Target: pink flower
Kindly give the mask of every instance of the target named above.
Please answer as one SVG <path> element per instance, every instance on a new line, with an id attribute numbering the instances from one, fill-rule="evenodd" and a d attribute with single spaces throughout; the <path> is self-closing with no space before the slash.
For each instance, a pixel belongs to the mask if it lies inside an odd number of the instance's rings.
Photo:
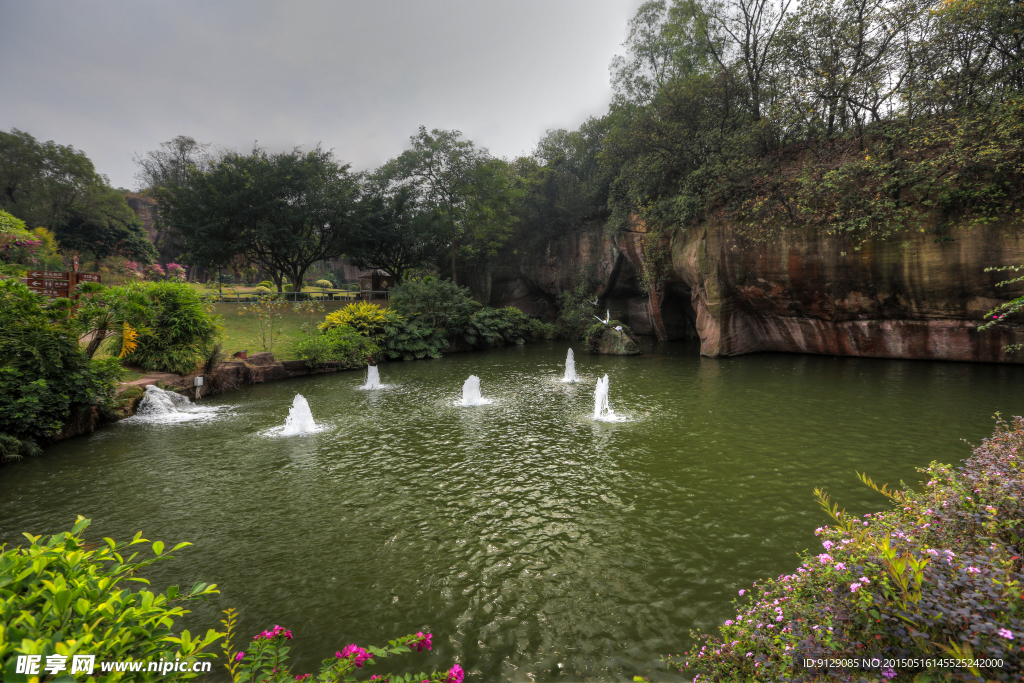
<path id="1" fill-rule="evenodd" d="M 976 574 L 981 573 L 981 570 L 973 566 L 968 566 L 966 570 L 970 573 L 974 573 Z"/>
<path id="2" fill-rule="evenodd" d="M 364 662 L 373 657 L 370 653 L 354 644 L 350 644 L 342 649 L 340 652 L 336 652 L 336 658 L 346 658 L 353 657 L 353 663 L 357 668 L 361 668 Z"/>
<path id="3" fill-rule="evenodd" d="M 829 550 L 833 545 L 834 544 L 830 541 L 827 540 L 822 542 L 822 546 L 827 550 Z"/>
<path id="4" fill-rule="evenodd" d="M 310 677 L 312 675 L 309 673 L 306 674 L 296 675 L 296 681 L 302 681 Z"/>
<path id="5" fill-rule="evenodd" d="M 1012 632 L 1005 628 L 1000 628 L 997 633 L 1002 637 L 1009 640 L 1014 640 L 1014 636 Z"/>
<path id="6" fill-rule="evenodd" d="M 745 589 L 740 589 L 738 592 L 740 596 L 743 596 L 745 593 Z"/>
<path id="7" fill-rule="evenodd" d="M 444 681 L 447 683 L 463 683 L 464 676 L 464 672 L 460 665 L 456 664 L 449 670 Z"/>
<path id="8" fill-rule="evenodd" d="M 725 626 L 729 626 L 734 624 L 733 620 L 726 620 L 724 623 Z"/>
<path id="9" fill-rule="evenodd" d="M 241 661 L 244 657 L 244 652 L 240 651 L 236 654 L 235 659 L 235 661 Z"/>
<path id="10" fill-rule="evenodd" d="M 425 634 L 421 632 L 417 632 L 414 637 L 409 643 L 410 650 L 423 651 L 424 649 L 431 650 L 432 646 L 431 642 L 432 634 Z"/>
<path id="11" fill-rule="evenodd" d="M 855 592 L 861 588 L 861 584 L 859 583 L 854 583 L 850 585 L 850 588 L 851 592 Z"/>
<path id="12" fill-rule="evenodd" d="M 841 562 L 837 563 L 836 562 L 835 568 L 838 570 L 845 570 L 846 568 L 845 563 Z"/>

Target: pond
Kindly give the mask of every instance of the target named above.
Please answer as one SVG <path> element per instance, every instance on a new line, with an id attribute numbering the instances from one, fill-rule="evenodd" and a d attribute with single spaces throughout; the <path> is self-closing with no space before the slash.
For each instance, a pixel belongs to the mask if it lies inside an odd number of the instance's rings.
<path id="1" fill-rule="evenodd" d="M 214 601 L 196 606 L 185 625 L 195 630 L 216 626 L 222 608 L 238 608 L 243 639 L 278 623 L 293 630 L 297 671 L 306 671 L 347 643 L 374 644 L 423 629 L 434 632 L 434 651 L 396 660 L 402 671 L 462 664 L 472 680 L 627 680 L 636 674 L 676 679 L 659 664 L 661 655 L 681 652 L 694 628 L 711 629 L 733 613 L 731 602 L 756 579 L 793 571 L 799 551 L 818 548 L 812 530 L 828 522 L 813 500 L 813 487 L 826 487 L 840 505 L 858 514 L 882 508 L 883 499 L 857 482 L 856 472 L 867 472 L 879 483 L 919 482 L 916 469 L 933 460 L 956 462 L 993 429 L 992 415 L 1024 413 L 1021 367 L 765 354 L 723 359 L 702 358 L 690 343 L 661 344 L 639 358 L 575 355 L 579 384 L 560 383 L 568 343 L 545 342 L 423 361 L 380 365 L 383 390 L 361 391 L 364 373 L 333 373 L 251 387 L 202 401 L 211 410 L 196 420 L 168 424 L 132 419 L 47 449 L 43 456 L 4 467 L 0 479 L 0 542 L 18 543 L 21 532 L 50 533 L 68 529 L 78 513 L 94 520 L 88 537 L 126 539 L 141 530 L 148 539 L 196 543 L 147 573 L 160 590 L 172 583 L 217 582 L 223 592 Z M 291 438 L 277 435 L 296 393 L 304 394 L 321 431 Z M 591 420 L 596 380 L 608 373 L 610 406 L 624 421 Z M 487 405 L 460 408 L 463 381 L 476 374 Z"/>

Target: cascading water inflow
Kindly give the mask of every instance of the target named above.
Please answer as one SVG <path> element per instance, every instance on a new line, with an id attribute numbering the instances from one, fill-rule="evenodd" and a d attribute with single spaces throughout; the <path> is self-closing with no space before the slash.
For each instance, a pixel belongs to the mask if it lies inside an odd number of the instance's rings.
<path id="1" fill-rule="evenodd" d="M 463 388 L 463 399 L 456 405 L 467 406 L 476 406 L 489 404 L 493 401 L 489 399 L 482 398 L 480 390 L 480 381 L 479 377 L 475 375 L 471 375 L 464 383 Z"/>
<path id="2" fill-rule="evenodd" d="M 287 436 L 311 433 L 318 431 L 318 427 L 313 419 L 309 405 L 306 399 L 300 394 L 296 394 L 288 416 L 285 423 L 280 433 L 281 436 Z"/>
<path id="3" fill-rule="evenodd" d="M 132 420 L 156 423 L 171 423 L 206 419 L 217 413 L 223 406 L 201 406 L 194 404 L 185 396 L 151 385 L 146 388 L 145 393 Z"/>
<path id="4" fill-rule="evenodd" d="M 574 353 L 572 349 L 570 348 L 567 353 L 565 365 L 565 373 L 561 382 L 569 383 L 573 383 L 577 382 L 577 377 L 575 369 Z"/>
<path id="5" fill-rule="evenodd" d="M 617 417 L 609 405 L 608 395 L 609 389 L 609 376 L 606 374 L 596 382 L 593 419 L 604 421 L 617 421 Z"/>
<path id="6" fill-rule="evenodd" d="M 367 390 L 374 390 L 382 388 L 383 386 L 380 381 L 379 370 L 377 366 L 371 365 L 367 367 L 367 374 L 366 383 L 360 387 L 360 389 Z"/>

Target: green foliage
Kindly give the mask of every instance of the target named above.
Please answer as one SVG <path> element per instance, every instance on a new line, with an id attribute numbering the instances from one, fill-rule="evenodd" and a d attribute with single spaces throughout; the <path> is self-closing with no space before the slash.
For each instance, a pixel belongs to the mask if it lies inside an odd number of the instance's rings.
<path id="1" fill-rule="evenodd" d="M 444 349 L 449 345 L 448 338 L 443 330 L 433 326 L 423 319 L 405 319 L 400 317 L 387 323 L 384 328 L 382 348 L 383 355 L 390 359 L 416 360 L 426 358 L 440 358 Z"/>
<path id="2" fill-rule="evenodd" d="M 555 323 L 556 328 L 560 336 L 569 339 L 582 339 L 594 319 L 597 309 L 597 286 L 595 278 L 583 275 L 577 278 L 574 288 L 560 291 L 556 298 L 558 309 L 558 316 Z"/>
<path id="3" fill-rule="evenodd" d="M 161 210 L 172 230 L 179 235 L 192 262 L 219 265 L 230 263 L 239 254 L 269 272 L 286 276 L 296 291 L 300 291 L 307 271 L 316 263 L 340 256 L 346 249 L 350 231 L 357 220 L 356 209 L 358 190 L 355 177 L 327 151 L 317 147 L 307 153 L 297 149 L 273 155 L 258 146 L 248 156 L 228 151 L 201 168 L 189 167 L 185 183 L 175 188 L 163 187 L 156 191 Z"/>
<path id="4" fill-rule="evenodd" d="M 363 367 L 381 354 L 380 347 L 368 336 L 362 334 L 349 325 L 333 325 L 297 343 L 296 348 L 297 355 L 305 361 L 309 367 L 315 367 L 330 362 L 340 363 L 340 367 L 349 368 Z"/>
<path id="5" fill-rule="evenodd" d="M 390 308 L 408 319 L 422 321 L 425 325 L 438 329 L 447 334 L 458 334 L 464 329 L 471 315 L 480 308 L 480 304 L 473 299 L 468 289 L 458 286 L 453 281 L 432 277 L 427 277 L 419 281 L 408 281 L 394 288 L 390 295 Z"/>
<path id="6" fill-rule="evenodd" d="M 24 456 L 37 456 L 42 454 L 42 450 L 34 440 L 29 438 L 20 439 L 16 437 L 6 434 L 0 433 L 0 463 L 9 460 L 20 459 Z"/>
<path id="7" fill-rule="evenodd" d="M 491 157 L 485 149 L 480 149 L 455 130 L 428 130 L 421 125 L 417 135 L 410 137 L 411 148 L 376 171 L 374 180 L 386 195 L 398 196 L 397 185 L 408 188 L 414 201 L 426 210 L 421 214 L 427 223 L 419 226 L 409 222 L 408 228 L 414 232 L 424 230 L 433 237 L 438 231 L 448 245 L 453 279 L 456 279 L 457 259 L 472 261 L 494 253 L 507 239 L 516 220 L 512 210 L 523 194 L 512 167 L 505 161 Z"/>
<path id="8" fill-rule="evenodd" d="M 498 309 L 486 307 L 479 310 L 470 317 L 462 336 L 469 345 L 487 347 L 508 343 L 522 344 L 527 336 L 533 331 L 542 329 L 539 321 L 530 318 L 519 309 L 511 306 Z"/>
<path id="9" fill-rule="evenodd" d="M 449 242 L 449 226 L 438 211 L 417 205 L 412 187 L 387 188 L 387 181 L 377 181 L 385 187 L 370 187 L 368 195 L 361 202 L 362 217 L 353 233 L 347 255 L 357 267 L 382 270 L 393 276 L 397 284 L 401 284 L 408 271 L 438 262 L 444 255 Z"/>
<path id="10" fill-rule="evenodd" d="M 348 305 L 327 315 L 324 322 L 320 326 L 320 330 L 328 330 L 333 327 L 340 326 L 349 326 L 360 334 L 376 341 L 380 339 L 389 324 L 393 325 L 402 322 L 402 317 L 392 308 L 383 308 L 370 302 L 360 301 Z"/>
<path id="11" fill-rule="evenodd" d="M 120 255 L 148 263 L 156 257 L 156 250 L 147 240 L 141 224 L 121 193 L 110 187 L 105 177 L 96 172 L 92 163 L 84 153 L 69 146 L 58 145 L 52 141 L 41 143 L 28 133 L 13 129 L 9 132 L 0 132 L 0 207 L 23 219 L 30 227 L 42 226 L 52 231 L 63 248 L 93 254 L 98 258 Z"/>
<path id="12" fill-rule="evenodd" d="M 0 432 L 21 441 L 47 438 L 57 433 L 73 415 L 86 408 L 112 404 L 115 386 L 122 372 L 116 359 L 91 360 L 78 345 L 78 323 L 71 315 L 67 300 L 47 301 L 29 292 L 26 286 L 11 280 L 0 281 Z M 17 451 L 29 453 L 34 449 L 27 446 Z"/>
<path id="13" fill-rule="evenodd" d="M 126 321 L 139 332 L 138 346 L 123 358 L 127 364 L 136 365 L 144 369 L 185 375 L 194 372 L 209 357 L 218 333 L 218 326 L 197 293 L 185 283 L 164 281 L 113 288 L 104 297 L 107 305 L 123 311 Z"/>
<path id="14" fill-rule="evenodd" d="M 82 538 L 91 521 L 80 516 L 71 530 L 47 538 L 25 534 L 29 545 L 11 548 L 0 546 L 0 666 L 5 681 L 29 681 L 31 677 L 16 673 L 17 655 L 42 655 L 40 674 L 49 655 L 67 656 L 65 674 L 70 673 L 74 654 L 95 654 L 96 670 L 84 681 L 119 680 L 123 675 L 99 672 L 100 661 L 183 660 L 192 663 L 215 655 L 207 649 L 224 635 L 211 629 L 203 636 L 193 637 L 187 630 L 174 634 L 174 621 L 190 612 L 177 603 L 217 595 L 216 585 L 198 582 L 186 593 L 171 585 L 164 594 L 143 588 L 133 592 L 130 582 L 150 584 L 139 572 L 156 562 L 173 558 L 164 552 L 164 542 L 152 542 L 153 557 L 136 561 L 141 544 L 151 543 L 137 534 L 131 541 L 118 543 L 107 537 L 97 547 Z M 131 680 L 156 680 L 162 676 L 158 673 L 141 672 Z M 170 553 L 192 544 L 186 542 L 175 545 Z M 181 678 L 196 678 L 192 673 L 176 673 Z"/>
<path id="15" fill-rule="evenodd" d="M 325 290 L 328 289 L 333 288 L 333 284 L 330 280 L 324 279 L 320 279 L 315 282 L 315 286 Z"/>
<path id="16" fill-rule="evenodd" d="M 1019 680 L 1024 664 L 1020 641 L 1024 636 L 1020 610 L 1024 577 L 1019 554 L 1024 540 L 1024 471 L 1019 458 L 1024 449 L 1024 419 L 1018 417 L 1009 425 L 997 417 L 996 431 L 958 468 L 934 463 L 923 471 L 929 478 L 920 489 L 879 487 L 864 474 L 861 481 L 890 500 L 891 509 L 857 518 L 838 508 L 821 489 L 814 491 L 821 506 L 834 523 L 814 532 L 822 538 L 823 554 L 804 553 L 802 565 L 792 574 L 757 582 L 749 600 L 737 604 L 738 616 L 725 622 L 718 635 L 695 634 L 699 642 L 685 655 L 669 662 L 714 681 L 785 680 L 811 673 L 802 666 L 806 659 L 838 660 L 861 657 L 909 661 L 893 669 L 879 671 L 883 677 L 925 681 L 954 680 Z M 921 660 L 939 658 L 1000 662 L 992 665 L 928 666 Z M 830 668 L 828 675 L 854 681 L 864 671 Z"/>

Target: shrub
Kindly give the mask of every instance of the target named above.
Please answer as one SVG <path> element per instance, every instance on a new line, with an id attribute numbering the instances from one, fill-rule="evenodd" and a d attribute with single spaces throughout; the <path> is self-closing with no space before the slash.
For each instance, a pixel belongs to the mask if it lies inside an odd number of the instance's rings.
<path id="1" fill-rule="evenodd" d="M 126 318 L 139 333 L 137 348 L 123 357 L 126 363 L 136 365 L 144 369 L 186 375 L 196 370 L 210 354 L 218 329 L 215 318 L 211 316 L 198 294 L 185 283 L 166 281 L 113 289 L 104 297 L 109 306 L 122 307 Z"/>
<path id="2" fill-rule="evenodd" d="M 316 287 L 318 287 L 322 289 L 326 289 L 333 288 L 333 284 L 330 280 L 322 279 L 318 280 L 314 283 Z"/>
<path id="3" fill-rule="evenodd" d="M 151 264 L 144 267 L 143 271 L 146 277 L 151 280 L 161 280 L 165 278 L 167 274 L 163 267 L 158 264 Z"/>
<path id="4" fill-rule="evenodd" d="M 347 368 L 363 367 L 380 354 L 380 349 L 372 339 L 359 333 L 349 325 L 333 326 L 297 343 L 296 350 L 300 358 L 306 361 L 307 366 L 314 367 L 329 362 L 337 362 Z"/>
<path id="5" fill-rule="evenodd" d="M 375 304 L 367 302 L 357 302 L 348 305 L 327 315 L 324 322 L 319 326 L 322 331 L 338 326 L 349 326 L 362 335 L 375 339 L 379 338 L 385 331 L 387 325 L 399 322 L 402 318 L 394 309 L 385 309 Z"/>
<path id="6" fill-rule="evenodd" d="M 283 293 L 284 292 L 289 292 L 289 293 L 294 291 L 294 289 L 293 285 L 289 283 L 290 284 L 284 284 L 282 288 Z"/>
<path id="7" fill-rule="evenodd" d="M 572 289 L 564 290 L 558 293 L 556 301 L 558 314 L 555 324 L 561 336 L 568 339 L 583 339 L 593 322 L 597 309 L 597 285 L 592 277 L 580 276 Z"/>
<path id="8" fill-rule="evenodd" d="M 382 344 L 384 355 L 390 359 L 416 360 L 428 357 L 433 358 L 441 358 L 442 350 L 449 345 L 443 330 L 431 326 L 419 319 L 407 320 L 399 317 L 394 321 L 385 325 Z"/>
<path id="9" fill-rule="evenodd" d="M 272 293 L 271 289 L 262 285 L 258 285 L 254 290 L 254 293 L 258 295 L 267 295 Z"/>
<path id="10" fill-rule="evenodd" d="M 531 319 L 519 309 L 511 306 L 498 309 L 486 307 L 474 313 L 468 321 L 463 335 L 466 342 L 475 346 L 494 346 L 503 343 L 524 343 L 526 337 L 533 329 L 539 329 L 539 322 Z"/>
<path id="11" fill-rule="evenodd" d="M 70 314 L 69 299 L 45 300 L 30 292 L 26 286 L 13 280 L 0 281 L 0 433 L 26 443 L 17 454 L 31 454 L 34 450 L 29 442 L 55 435 L 75 412 L 112 403 L 116 384 L 122 372 L 116 359 L 91 360 L 78 343 L 77 322 Z M 10 454 L 13 442 L 8 442 L 4 450 Z"/>
<path id="12" fill-rule="evenodd" d="M 1024 475 L 1019 458 L 1024 454 L 1024 420 L 1018 417 L 1010 425 L 999 420 L 996 430 L 959 469 L 935 463 L 923 470 L 930 477 L 921 490 L 879 488 L 864 474 L 861 481 L 891 500 L 892 509 L 856 518 L 834 506 L 824 492 L 816 490 L 817 499 L 836 524 L 818 529 L 825 553 L 804 556 L 802 565 L 792 574 L 761 582 L 734 620 L 727 620 L 717 636 L 705 635 L 677 664 L 715 680 L 792 680 L 796 677 L 825 675 L 823 670 L 803 669 L 804 659 L 845 659 L 856 657 L 918 661 L 897 669 L 883 668 L 880 675 L 918 680 L 1018 680 L 1024 671 L 1021 554 L 1024 513 Z M 960 668 L 922 665 L 922 658 L 982 660 L 982 664 Z M 828 673 L 830 680 L 859 681 L 866 671 L 832 668 Z"/>
<path id="13" fill-rule="evenodd" d="M 200 582 L 184 593 L 173 585 L 161 594 L 144 588 L 134 593 L 130 588 L 143 580 L 137 572 L 156 562 L 172 558 L 159 540 L 150 545 L 155 557 L 135 561 L 139 544 L 150 543 L 138 533 L 131 541 L 118 543 L 108 538 L 93 548 L 81 538 L 90 521 L 80 516 L 71 530 L 46 538 L 26 534 L 30 545 L 12 548 L 0 547 L 0 605 L 3 609 L 0 624 L 0 669 L 5 680 L 30 680 L 29 676 L 16 673 L 18 655 L 38 655 L 39 673 L 47 679 L 44 669 L 50 656 L 59 656 L 67 675 L 73 672 L 74 654 L 95 655 L 97 669 L 89 680 L 100 680 L 99 661 L 154 660 L 195 662 L 216 655 L 205 650 L 224 635 L 211 629 L 203 636 L 192 637 L 188 630 L 173 634 L 174 621 L 190 612 L 174 602 L 202 599 L 219 592 L 215 586 Z M 155 680 L 159 675 L 141 674 L 137 680 Z M 195 678 L 193 673 L 176 672 L 176 678 Z M 171 552 L 191 544 L 178 543 Z"/>
<path id="14" fill-rule="evenodd" d="M 449 280 L 427 277 L 420 281 L 407 281 L 392 289 L 390 295 L 390 305 L 393 310 L 408 319 L 421 319 L 425 324 L 452 334 L 458 334 L 462 332 L 470 317 L 481 305 L 472 298 L 468 289 L 457 285 Z"/>
<path id="15" fill-rule="evenodd" d="M 278 625 L 255 636 L 248 644 L 245 650 L 236 652 L 231 644 L 236 616 L 233 610 L 225 610 L 227 617 L 222 622 L 228 632 L 223 651 L 228 661 L 226 666 L 234 683 L 292 683 L 309 679 L 316 681 L 353 681 L 356 669 L 374 665 L 376 660 L 431 649 L 432 634 L 420 632 L 391 641 L 386 648 L 369 647 L 363 648 L 351 643 L 323 661 L 317 674 L 295 674 L 287 663 L 289 648 L 288 643 L 293 637 L 290 630 Z M 393 683 L 463 683 L 464 673 L 461 667 L 457 664 L 446 672 L 421 673 L 401 675 L 395 674 L 373 675 L 370 680 L 389 681 Z"/>
<path id="16" fill-rule="evenodd" d="M 258 286 L 264 287 L 272 291 L 277 287 L 273 282 L 268 280 L 265 280 L 258 283 Z"/>

